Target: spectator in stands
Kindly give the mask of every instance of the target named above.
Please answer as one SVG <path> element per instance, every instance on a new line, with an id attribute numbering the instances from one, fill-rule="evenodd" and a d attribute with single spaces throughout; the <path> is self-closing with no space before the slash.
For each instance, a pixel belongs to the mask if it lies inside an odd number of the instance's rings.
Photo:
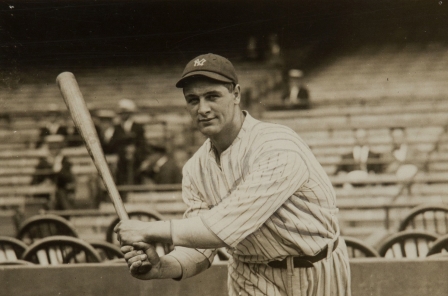
<path id="1" fill-rule="evenodd" d="M 93 117 L 96 130 L 99 137 L 100 143 L 105 154 L 113 154 L 115 148 L 111 146 L 111 141 L 114 134 L 115 129 L 115 125 L 114 121 L 116 118 L 116 114 L 113 110 L 100 109 L 95 112 Z"/>
<path id="2" fill-rule="evenodd" d="M 58 135 L 67 136 L 67 128 L 64 121 L 61 117 L 57 106 L 52 103 L 49 107 L 48 113 L 46 117 L 46 121 L 44 126 L 40 128 L 40 132 L 38 141 L 36 144 L 36 148 L 40 148 L 43 143 L 46 136 L 51 135 Z"/>
<path id="3" fill-rule="evenodd" d="M 378 174 L 383 172 L 383 165 L 381 162 L 382 155 L 373 151 L 370 146 L 368 136 L 368 132 L 366 129 L 358 128 L 353 130 L 355 142 L 355 144 L 351 152 L 342 156 L 342 159 L 336 170 L 336 174 L 343 175 L 347 175 L 349 180 L 361 180 L 369 174 Z M 349 182 L 346 186 L 349 186 Z"/>
<path id="4" fill-rule="evenodd" d="M 99 138 L 100 144 L 106 157 L 109 160 L 108 156 L 115 155 L 117 150 L 113 147 L 111 141 L 115 131 L 115 125 L 120 123 L 116 113 L 112 110 L 106 109 L 100 109 L 93 112 L 92 116 L 94 123 L 95 128 Z M 104 201 L 109 201 L 109 196 L 101 178 L 97 178 L 94 183 L 95 185 L 96 198 L 95 201 L 96 202 L 95 206 L 99 207 L 100 203 Z M 108 160 L 109 167 L 112 174 L 116 179 L 117 169 L 117 165 L 116 161 L 110 162 Z"/>
<path id="5" fill-rule="evenodd" d="M 13 127 L 11 127 L 12 124 L 11 115 L 7 113 L 5 113 L 0 115 L 0 130 L 9 130 Z"/>
<path id="6" fill-rule="evenodd" d="M 136 105 L 132 100 L 126 99 L 119 100 L 118 112 L 119 118 L 119 123 L 115 125 L 114 132 L 110 141 L 111 152 L 118 154 L 117 172 L 116 181 L 118 185 L 125 185 L 140 184 L 139 175 L 137 172 L 147 153 L 146 148 L 145 133 L 143 125 L 135 122 L 134 115 L 136 111 Z"/>
<path id="7" fill-rule="evenodd" d="M 293 105 L 301 109 L 310 109 L 310 102 L 309 93 L 308 89 L 304 86 L 303 82 L 303 78 L 304 74 L 301 70 L 291 69 L 288 73 L 288 80 L 285 86 L 285 90 L 283 94 L 283 100 L 284 104 L 289 105 Z"/>
<path id="8" fill-rule="evenodd" d="M 392 173 L 397 175 L 398 177 L 407 179 L 412 177 L 414 175 L 420 170 L 424 169 L 425 164 L 421 162 L 419 163 L 415 162 L 416 157 L 422 160 L 424 155 L 416 149 L 414 149 L 408 144 L 406 130 L 402 127 L 396 127 L 390 129 L 390 135 L 392 142 L 392 146 L 390 158 L 392 160 L 387 166 L 385 170 L 386 173 Z"/>
<path id="9" fill-rule="evenodd" d="M 56 185 L 56 195 L 55 201 L 49 201 L 55 203 L 48 206 L 52 209 L 63 210 L 74 208 L 75 178 L 71 170 L 72 166 L 68 158 L 62 154 L 62 149 L 66 146 L 64 136 L 60 135 L 50 135 L 45 137 L 41 148 L 47 151 L 47 156 L 40 159 L 36 167 L 36 173 L 33 178 L 31 184 L 34 185 L 48 185 L 52 184 Z M 41 197 L 48 197 L 46 196 L 38 196 Z"/>
<path id="10" fill-rule="evenodd" d="M 153 142 L 149 146 L 149 150 L 150 152 L 146 159 L 142 163 L 139 170 L 143 180 L 145 180 L 144 183 L 155 184 L 178 184 L 182 183 L 182 176 L 181 169 L 177 163 L 172 155 L 168 152 L 165 144 L 159 141 Z"/>
<path id="11" fill-rule="evenodd" d="M 67 147 L 78 147 L 84 145 L 84 143 L 80 134 L 79 133 L 77 128 L 76 128 L 72 119 L 70 116 L 67 116 L 66 125 L 67 134 L 66 137 L 66 143 Z"/>
<path id="12" fill-rule="evenodd" d="M 258 60 L 260 55 L 259 50 L 258 42 L 256 37 L 254 36 L 250 36 L 248 39 L 246 48 L 245 57 L 246 59 L 250 61 L 254 61 Z"/>

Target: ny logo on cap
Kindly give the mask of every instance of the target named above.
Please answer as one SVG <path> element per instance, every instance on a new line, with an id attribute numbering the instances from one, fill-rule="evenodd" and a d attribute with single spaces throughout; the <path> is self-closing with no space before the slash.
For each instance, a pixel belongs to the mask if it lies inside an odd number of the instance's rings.
<path id="1" fill-rule="evenodd" d="M 203 66 L 206 61 L 204 58 L 200 60 L 198 59 L 197 58 L 194 62 L 194 67 L 199 66 Z"/>

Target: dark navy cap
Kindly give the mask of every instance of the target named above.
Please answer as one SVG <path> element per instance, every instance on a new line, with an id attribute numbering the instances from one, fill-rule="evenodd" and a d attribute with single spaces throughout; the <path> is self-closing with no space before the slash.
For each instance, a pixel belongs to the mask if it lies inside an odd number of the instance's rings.
<path id="1" fill-rule="evenodd" d="M 183 88 L 186 80 L 191 77 L 196 76 L 204 76 L 217 81 L 228 83 L 232 83 L 237 84 L 238 80 L 235 70 L 231 62 L 227 59 L 221 56 L 211 53 L 201 55 L 191 60 L 186 66 L 183 72 L 180 80 L 176 83 L 176 87 Z"/>

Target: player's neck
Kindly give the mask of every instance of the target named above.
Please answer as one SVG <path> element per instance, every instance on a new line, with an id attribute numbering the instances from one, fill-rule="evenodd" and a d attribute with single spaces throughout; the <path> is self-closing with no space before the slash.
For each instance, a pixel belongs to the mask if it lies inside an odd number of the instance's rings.
<path id="1" fill-rule="evenodd" d="M 222 152 L 226 150 L 234 141 L 238 135 L 242 127 L 245 117 L 244 112 L 240 111 L 235 115 L 235 119 L 231 127 L 220 132 L 220 134 L 216 136 L 210 138 L 211 141 L 215 150 L 216 155 L 218 160 Z"/>

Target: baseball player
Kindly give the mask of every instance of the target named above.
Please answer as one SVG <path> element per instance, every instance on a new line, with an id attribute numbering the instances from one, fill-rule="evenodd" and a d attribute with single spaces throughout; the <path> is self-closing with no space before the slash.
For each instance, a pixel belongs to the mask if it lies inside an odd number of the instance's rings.
<path id="1" fill-rule="evenodd" d="M 240 109 L 240 88 L 235 70 L 229 60 L 214 54 L 204 54 L 189 62 L 176 86 L 183 89 L 188 111 L 200 131 L 208 138 L 183 168 L 182 195 L 189 208 L 182 219 L 167 221 L 145 222 L 134 220 L 122 221 L 115 228 L 132 275 L 140 279 L 174 278 L 179 280 L 193 276 L 208 268 L 211 264 L 217 248 L 226 247 L 231 256 L 228 268 L 228 295 L 351 295 L 350 284 L 350 270 L 345 243 L 340 236 L 334 190 L 328 177 L 308 147 L 294 131 L 285 126 L 258 121 Z M 175 244 L 175 250 L 161 258 L 148 243 L 162 242 Z M 151 271 L 143 275 L 138 273 L 138 269 L 146 258 L 152 263 Z"/>

